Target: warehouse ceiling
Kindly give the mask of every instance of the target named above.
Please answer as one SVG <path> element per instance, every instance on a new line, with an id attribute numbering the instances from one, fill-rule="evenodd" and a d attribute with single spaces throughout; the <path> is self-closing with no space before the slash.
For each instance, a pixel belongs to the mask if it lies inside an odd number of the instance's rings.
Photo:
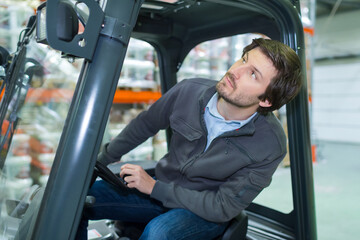
<path id="1" fill-rule="evenodd" d="M 352 11 L 360 10 L 360 0 L 316 0 L 316 14 L 317 18 L 321 17 L 325 17 L 329 15 L 333 15 L 338 13 L 342 13 Z"/>
<path id="2" fill-rule="evenodd" d="M 351 58 L 360 58 L 360 43 L 358 40 L 360 37 L 360 27 L 359 23 L 360 9 L 360 0 L 316 0 L 316 20 L 314 44 L 314 57 L 317 61 L 324 60 Z"/>

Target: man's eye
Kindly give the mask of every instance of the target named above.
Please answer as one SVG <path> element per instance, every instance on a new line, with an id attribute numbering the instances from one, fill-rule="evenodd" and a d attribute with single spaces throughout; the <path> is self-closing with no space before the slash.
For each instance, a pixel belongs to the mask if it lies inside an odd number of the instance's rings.
<path id="1" fill-rule="evenodd" d="M 253 79 L 256 79 L 256 75 L 254 71 L 253 73 L 252 71 L 251 76 Z"/>
<path id="2" fill-rule="evenodd" d="M 242 58 L 242 63 L 245 64 L 246 62 L 245 58 Z"/>

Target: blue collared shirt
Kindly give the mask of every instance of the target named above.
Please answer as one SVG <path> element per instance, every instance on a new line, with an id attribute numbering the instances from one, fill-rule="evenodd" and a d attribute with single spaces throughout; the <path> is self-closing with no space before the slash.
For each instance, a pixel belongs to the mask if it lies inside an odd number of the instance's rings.
<path id="1" fill-rule="evenodd" d="M 237 120 L 225 120 L 219 113 L 217 109 L 218 93 L 215 93 L 208 103 L 205 109 L 204 118 L 208 132 L 207 141 L 207 145 L 205 151 L 206 151 L 212 141 L 217 137 L 226 132 L 238 129 L 242 127 L 248 123 L 257 113 L 256 112 L 251 116 L 248 119 L 239 121 Z"/>

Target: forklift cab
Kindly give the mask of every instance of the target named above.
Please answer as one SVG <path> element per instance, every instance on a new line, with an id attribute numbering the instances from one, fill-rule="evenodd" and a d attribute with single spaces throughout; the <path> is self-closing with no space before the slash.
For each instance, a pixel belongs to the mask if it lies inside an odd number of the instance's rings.
<path id="1" fill-rule="evenodd" d="M 238 231 L 247 239 L 316 239 L 316 230 L 308 106 L 304 38 L 300 15 L 300 3 L 296 0 L 271 0 L 267 1 L 253 0 L 106 0 L 49 0 L 38 8 L 36 21 L 33 17 L 28 27 L 27 38 L 35 35 L 38 42 L 60 51 L 64 57 L 71 60 L 79 58 L 84 60 L 74 92 L 46 187 L 34 190 L 28 198 L 28 205 L 22 202 L 10 201 L 3 196 L 0 200 L 1 207 L 5 208 L 6 203 L 14 205 L 16 216 L 11 216 L 1 210 L 1 228 L 5 239 L 74 239 L 84 205 L 108 119 L 130 38 L 142 40 L 152 45 L 157 54 L 161 91 L 165 93 L 180 80 L 178 74 L 184 61 L 193 48 L 204 42 L 216 39 L 254 33 L 286 43 L 297 52 L 303 65 L 303 86 L 297 97 L 286 106 L 285 119 L 287 126 L 290 164 L 289 171 L 289 186 L 291 193 L 291 209 L 286 212 L 275 209 L 270 204 L 264 205 L 261 201 L 252 203 L 238 218 L 234 219 L 228 230 L 220 239 L 240 239 L 233 233 Z M 9 87 L 11 81 L 25 82 L 19 75 L 23 74 L 24 62 L 16 66 L 10 65 L 7 69 L 7 73 L 16 72 L 16 77 L 8 78 Z M 13 60 L 22 59 L 27 45 L 25 39 L 19 46 Z M 5 173 L 7 151 L 3 151 L 0 166 L 2 173 L 1 179 L 6 179 Z M 6 140 L 8 148 L 11 143 L 10 134 L 2 133 L 2 138 Z M 14 97 L 14 91 L 5 91 L 3 99 Z M 11 225 L 12 217 L 17 217 L 19 224 Z M 84 29 L 79 31 L 79 24 Z M 2 101 L 3 105 L 10 102 Z M 13 237 L 6 238 L 7 234 Z M 171 137 L 168 132 L 167 139 Z"/>

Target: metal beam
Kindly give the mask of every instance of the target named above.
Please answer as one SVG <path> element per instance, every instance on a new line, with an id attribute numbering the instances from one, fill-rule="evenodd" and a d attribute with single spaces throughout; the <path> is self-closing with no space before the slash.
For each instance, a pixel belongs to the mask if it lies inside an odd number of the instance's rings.
<path id="1" fill-rule="evenodd" d="M 80 219 L 93 170 L 110 110 L 111 104 L 116 88 L 126 51 L 127 45 L 115 38 L 100 33 L 92 60 L 93 61 L 85 61 L 78 82 L 60 141 L 42 203 L 34 229 L 29 239 L 44 240 L 53 240 L 74 239 Z M 124 22 L 133 27 L 136 21 L 142 1 L 136 0 L 108 0 L 105 10 L 105 15 L 116 19 L 120 22 Z"/>

